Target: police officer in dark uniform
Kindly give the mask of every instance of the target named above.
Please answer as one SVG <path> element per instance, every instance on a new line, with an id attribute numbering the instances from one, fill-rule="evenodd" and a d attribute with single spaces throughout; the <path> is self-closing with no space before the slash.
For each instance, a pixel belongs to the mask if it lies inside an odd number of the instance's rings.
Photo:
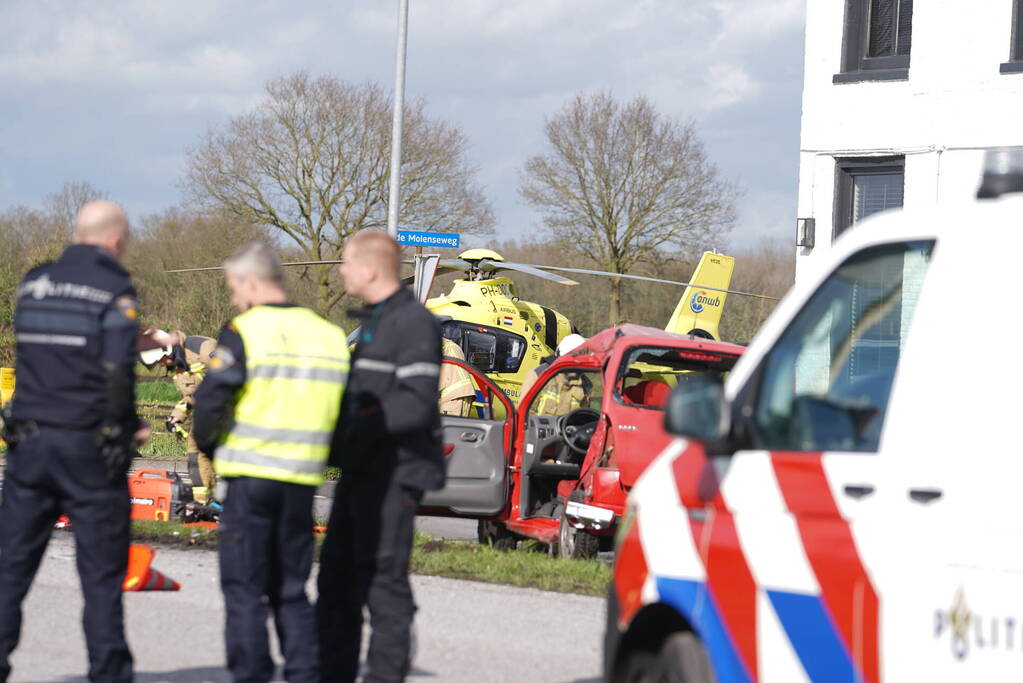
<path id="1" fill-rule="evenodd" d="M 136 296 L 127 271 L 119 264 L 129 237 L 128 218 L 118 205 L 99 200 L 85 205 L 76 218 L 74 240 L 57 261 L 31 269 L 19 286 L 14 321 L 17 346 L 17 387 L 10 415 L 5 419 L 4 436 L 10 444 L 0 507 L 0 682 L 10 675 L 9 656 L 19 641 L 22 602 L 36 573 L 56 520 L 63 512 L 69 516 L 76 541 L 76 559 L 84 597 L 83 624 L 86 637 L 91 681 L 132 681 L 132 657 L 123 634 L 122 586 L 126 570 L 130 537 L 130 502 L 125 475 L 136 444 L 148 438 L 149 430 L 135 415 L 134 371 L 137 324 Z"/>
<path id="2" fill-rule="evenodd" d="M 410 631 L 416 609 L 408 577 L 415 514 L 422 492 L 442 488 L 445 478 L 437 397 L 441 358 L 441 330 L 438 322 L 399 281 L 399 246 L 384 232 L 368 230 L 357 233 L 345 245 L 341 269 L 347 291 L 362 298 L 369 305 L 357 313 L 364 323 L 354 354 L 343 409 L 338 449 L 342 475 L 335 494 L 327 535 L 321 550 L 317 609 L 320 633 L 321 680 L 354 682 L 358 672 L 364 605 L 369 606 L 371 632 L 364 683 L 402 682 L 409 669 Z"/>

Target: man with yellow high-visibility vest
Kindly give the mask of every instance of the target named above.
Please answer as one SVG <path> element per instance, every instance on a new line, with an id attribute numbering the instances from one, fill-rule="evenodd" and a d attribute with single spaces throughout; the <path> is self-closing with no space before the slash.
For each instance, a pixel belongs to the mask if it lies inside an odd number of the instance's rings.
<path id="1" fill-rule="evenodd" d="M 273 251 L 263 243 L 252 243 L 239 248 L 224 264 L 233 305 L 241 312 L 221 332 L 205 378 L 197 392 L 193 415 L 195 435 L 201 450 L 214 455 L 214 467 L 225 488 L 219 533 L 221 584 L 225 600 L 228 667 L 236 681 L 270 681 L 274 674 L 265 622 L 272 612 L 285 661 L 285 677 L 293 683 L 319 682 L 316 618 L 305 591 L 313 559 L 313 498 L 334 444 L 337 424 L 349 369 L 349 354 L 344 331 L 307 309 L 289 303 L 283 285 L 283 271 Z"/>

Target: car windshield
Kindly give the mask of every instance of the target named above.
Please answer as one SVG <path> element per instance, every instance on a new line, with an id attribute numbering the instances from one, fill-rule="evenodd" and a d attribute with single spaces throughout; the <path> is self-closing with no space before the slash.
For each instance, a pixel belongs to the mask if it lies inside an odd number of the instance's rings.
<path id="1" fill-rule="evenodd" d="M 672 388 L 698 374 L 708 374 L 722 381 L 738 359 L 737 355 L 696 350 L 665 347 L 642 346 L 630 348 L 619 371 L 615 394 L 617 400 L 626 405 L 662 410 Z"/>

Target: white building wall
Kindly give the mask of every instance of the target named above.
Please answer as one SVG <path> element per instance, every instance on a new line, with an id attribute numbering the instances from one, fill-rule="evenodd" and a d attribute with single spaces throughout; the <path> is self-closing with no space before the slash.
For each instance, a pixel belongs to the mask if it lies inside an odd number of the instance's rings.
<path id="1" fill-rule="evenodd" d="M 807 0 L 806 51 L 801 140 L 798 216 L 816 218 L 816 244 L 812 250 L 799 249 L 797 277 L 832 245 L 836 158 L 905 155 L 905 207 L 971 201 L 979 185 L 985 148 L 1023 145 L 1023 73 L 1001 74 L 998 66 L 1009 59 L 1013 0 L 918 0 L 914 5 L 909 80 L 833 84 L 832 77 L 841 71 L 846 0 Z"/>

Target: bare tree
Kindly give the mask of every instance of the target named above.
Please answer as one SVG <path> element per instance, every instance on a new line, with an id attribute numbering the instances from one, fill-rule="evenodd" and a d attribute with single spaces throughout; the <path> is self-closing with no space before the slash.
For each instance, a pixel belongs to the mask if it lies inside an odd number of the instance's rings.
<path id="1" fill-rule="evenodd" d="M 73 230 L 74 222 L 78 212 L 84 204 L 94 200 L 108 198 L 106 193 L 96 188 L 87 181 L 66 182 L 59 191 L 46 198 L 46 210 L 57 224 L 66 229 L 68 236 Z"/>
<path id="2" fill-rule="evenodd" d="M 554 234 L 601 268 L 616 273 L 628 273 L 641 264 L 656 264 L 686 244 L 708 246 L 732 230 L 735 218 L 734 201 L 739 192 L 732 184 L 720 178 L 716 166 L 709 161 L 692 122 L 681 122 L 658 113 L 648 99 L 640 96 L 622 105 L 607 92 L 587 96 L 580 94 L 544 124 L 549 150 L 527 160 L 520 186 L 520 195 L 541 211 L 546 225 Z M 609 312 L 611 325 L 621 320 L 621 278 L 612 278 Z"/>
<path id="3" fill-rule="evenodd" d="M 141 323 L 167 329 L 179 329 L 189 334 L 216 336 L 221 326 L 233 316 L 222 272 L 167 273 L 166 270 L 192 267 L 198 264 L 220 265 L 240 244 L 258 239 L 266 241 L 268 229 L 250 224 L 229 215 L 198 212 L 191 207 L 175 206 L 137 220 L 133 237 L 134 243 L 126 256 L 126 265 L 132 273 L 140 299 Z"/>
<path id="4" fill-rule="evenodd" d="M 5 256 L 0 262 L 0 364 L 9 365 L 14 362 L 14 349 L 13 316 L 15 304 L 15 293 L 18 283 L 28 269 L 59 257 L 69 240 L 70 234 L 62 220 L 50 210 L 44 211 L 26 206 L 14 206 L 4 210 L 0 215 L 0 252 Z"/>
<path id="5" fill-rule="evenodd" d="M 191 151 L 186 183 L 193 195 L 207 205 L 228 211 L 241 219 L 272 228 L 299 248 L 309 260 L 338 258 L 344 238 L 360 229 L 386 226 L 388 192 L 391 100 L 376 84 L 352 85 L 331 77 L 310 78 L 306 73 L 298 73 L 269 82 L 266 99 L 250 112 L 232 119 L 224 128 L 210 132 L 200 146 Z M 406 105 L 400 223 L 421 230 L 475 233 L 492 231 L 493 212 L 475 180 L 475 168 L 466 160 L 467 139 L 455 125 L 428 118 L 422 99 Z M 325 267 L 312 273 L 317 283 L 317 308 L 326 315 L 340 300 L 342 292 Z"/>

